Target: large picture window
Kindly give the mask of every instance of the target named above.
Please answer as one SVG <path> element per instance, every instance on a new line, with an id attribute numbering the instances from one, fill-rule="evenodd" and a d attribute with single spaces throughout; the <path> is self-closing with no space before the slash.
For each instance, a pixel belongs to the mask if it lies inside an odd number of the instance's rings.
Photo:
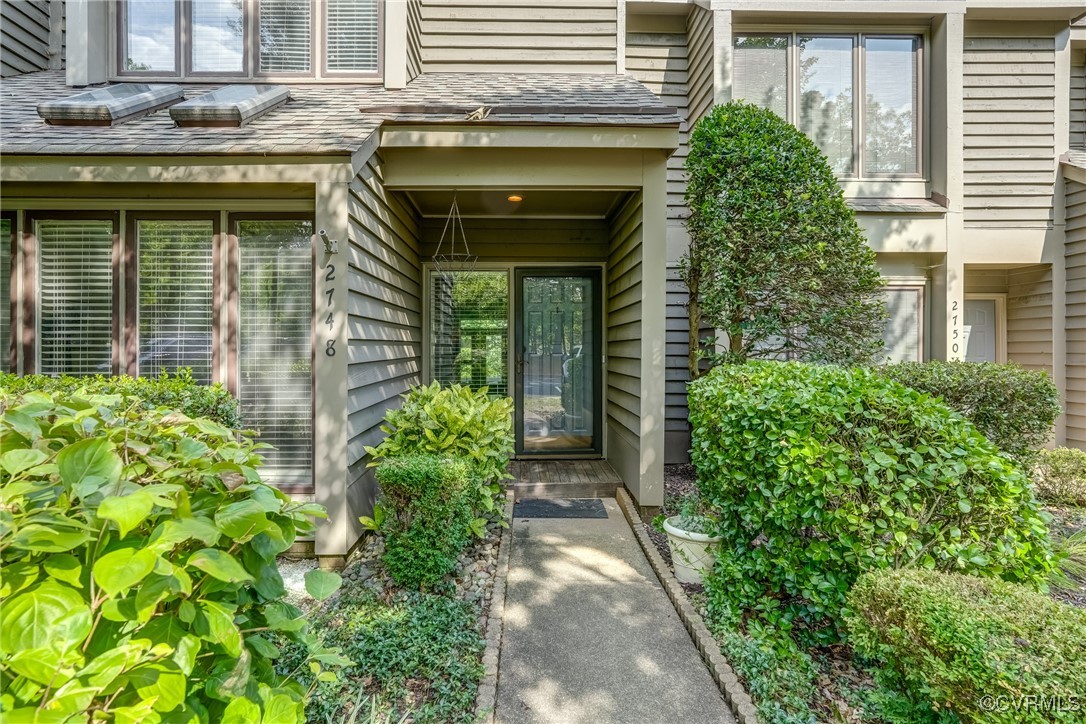
<path id="1" fill-rule="evenodd" d="M 179 0 L 121 0 L 118 5 L 118 70 L 121 75 L 176 78 L 195 77 L 297 77 L 378 76 L 381 0 Z"/>
<path id="2" fill-rule="evenodd" d="M 783 33 L 737 35 L 734 40 L 733 97 L 764 106 L 797 126 L 825 153 L 836 174 L 842 177 L 904 177 L 920 175 L 920 107 L 921 37 L 916 35 Z"/>

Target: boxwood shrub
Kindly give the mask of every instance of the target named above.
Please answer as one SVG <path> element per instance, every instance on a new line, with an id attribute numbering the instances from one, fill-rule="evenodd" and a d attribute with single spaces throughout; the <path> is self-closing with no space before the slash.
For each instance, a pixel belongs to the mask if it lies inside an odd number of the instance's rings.
<path id="1" fill-rule="evenodd" d="M 101 375 L 84 377 L 33 375 L 20 376 L 8 373 L 0 373 L 0 388 L 13 395 L 31 391 L 68 394 L 121 395 L 135 399 L 145 410 L 161 407 L 177 410 L 193 418 L 207 418 L 231 428 L 240 428 L 242 424 L 238 403 L 221 384 L 203 385 L 194 380 L 189 370 L 183 369 L 173 376 L 164 372 L 158 377 L 105 376 Z"/>
<path id="2" fill-rule="evenodd" d="M 1045 371 L 1027 369 L 1017 364 L 973 363 L 959 361 L 900 362 L 882 367 L 880 373 L 906 386 L 939 398 L 951 408 L 966 417 L 976 428 L 1027 472 L 1031 472 L 1039 451 L 1051 438 L 1054 422 L 1061 412 L 1059 390 Z"/>
<path id="3" fill-rule="evenodd" d="M 1086 451 L 1075 448 L 1059 447 L 1052 450 L 1041 450 L 1037 467 L 1036 484 L 1037 495 L 1045 502 L 1057 505 L 1066 505 L 1086 507 Z"/>
<path id="4" fill-rule="evenodd" d="M 1082 721 L 1086 716 L 1086 612 L 1015 584 L 971 576 L 913 569 L 871 572 L 860 577 L 848 597 L 849 613 L 846 618 L 851 642 L 856 652 L 881 662 L 891 675 L 891 681 L 918 703 L 928 702 L 935 711 L 948 711 L 969 722 L 1017 722 Z"/>
<path id="5" fill-rule="evenodd" d="M 848 589 L 862 571 L 873 569 L 912 566 L 971 573 L 1042 585 L 1053 565 L 1045 521 L 1025 476 L 967 421 L 937 400 L 865 369 L 778 362 L 756 362 L 719 367 L 689 386 L 692 456 L 702 497 L 718 512 L 723 539 L 717 566 L 709 577 L 710 598 L 759 616 L 765 623 L 789 629 L 798 623 L 818 641 L 839 638 L 838 619 Z"/>
<path id="6" fill-rule="evenodd" d="M 446 575 L 454 569 L 459 555 L 471 539 L 469 526 L 472 519 L 469 465 L 462 460 L 428 455 L 411 455 L 386 459 L 377 467 L 376 476 L 381 488 L 386 515 L 382 528 L 385 538 L 384 561 L 390 575 L 399 585 L 414 589 L 431 589 Z"/>
<path id="7" fill-rule="evenodd" d="M 254 721 L 301 722 L 306 691 L 296 680 L 276 674 L 271 663 L 280 653 L 266 636 L 277 633 L 299 644 L 320 676 L 335 678 L 325 666 L 350 662 L 318 646 L 299 610 L 281 600 L 285 593 L 275 557 L 291 545 L 297 534 L 314 531 L 310 516 L 324 516 L 321 506 L 296 502 L 260 480 L 257 449 L 251 440 L 216 422 L 164 409 L 147 410 L 133 397 L 73 394 L 61 391 L 0 394 L 0 564 L 0 718 L 6 722 L 127 721 L 228 722 Z M 306 581 L 314 595 L 330 596 L 339 581 L 335 574 L 313 572 Z"/>

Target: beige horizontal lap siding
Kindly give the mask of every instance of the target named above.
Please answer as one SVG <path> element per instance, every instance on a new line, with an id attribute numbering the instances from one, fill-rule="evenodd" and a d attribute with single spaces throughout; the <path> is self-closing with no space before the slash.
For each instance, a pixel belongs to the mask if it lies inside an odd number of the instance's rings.
<path id="1" fill-rule="evenodd" d="M 1068 179 L 1066 186 L 1066 231 L 1065 254 L 1066 283 L 1065 296 L 1066 331 L 1066 394 L 1065 405 L 1067 445 L 1086 449 L 1086 185 Z"/>
<path id="2" fill-rule="evenodd" d="M 1053 352 L 1052 307 L 1053 298 L 1052 269 L 1050 265 L 1036 265 L 1028 267 L 1008 270 L 1006 311 L 1007 321 L 1007 358 L 1033 369 L 1042 369 L 1052 373 Z"/>
<path id="3" fill-rule="evenodd" d="M 407 5 L 407 80 L 410 81 L 422 73 L 421 42 L 421 0 L 408 0 Z"/>
<path id="4" fill-rule="evenodd" d="M 419 227 L 413 212 L 383 187 L 380 156 L 374 155 L 352 183 L 349 196 L 350 242 L 346 256 L 349 291 L 348 306 L 348 463 L 352 468 L 352 480 L 361 477 L 364 445 L 376 445 L 382 437 L 379 427 L 387 410 L 399 404 L 399 396 L 412 386 L 421 383 L 422 329 L 422 286 Z"/>
<path id="5" fill-rule="evenodd" d="M 419 12 L 421 69 L 425 72 L 536 72 L 615 73 L 617 64 L 617 0 L 541 0 L 535 3 L 525 3 L 520 0 L 420 0 Z"/>
<path id="6" fill-rule="evenodd" d="M 1052 200 L 1056 170 L 1055 81 L 1055 43 L 1052 37 L 967 37 L 964 41 L 964 220 L 967 227 L 1034 228 L 1051 226 L 1053 221 Z"/>
<path id="7" fill-rule="evenodd" d="M 701 117 L 708 113 L 714 103 L 714 36 L 712 12 L 699 6 L 693 6 L 689 15 L 687 30 L 689 52 L 688 91 L 688 120 L 691 130 Z"/>
<path id="8" fill-rule="evenodd" d="M 1069 147 L 1075 149 L 1086 149 L 1086 50 L 1076 49 L 1073 54 L 1070 78 L 1070 132 Z"/>
<path id="9" fill-rule="evenodd" d="M 35 1 L 23 0 L 4 0 L 0 5 L 0 78 L 43 70 L 49 68 L 50 9 L 49 3 L 44 0 Z"/>
<path id="10" fill-rule="evenodd" d="M 606 299 L 607 319 L 606 341 L 607 371 L 606 393 L 610 451 L 626 450 L 626 458 L 640 449 L 641 342 L 642 296 L 642 195 L 639 191 L 612 217 L 610 225 L 610 251 L 608 259 Z M 639 463 L 635 460 L 626 460 L 630 471 L 618 470 L 625 480 L 639 480 Z"/>

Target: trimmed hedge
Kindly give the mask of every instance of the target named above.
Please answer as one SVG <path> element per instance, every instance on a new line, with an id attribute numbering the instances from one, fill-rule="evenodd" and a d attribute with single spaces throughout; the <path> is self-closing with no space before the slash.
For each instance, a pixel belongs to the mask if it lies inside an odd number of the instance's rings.
<path id="1" fill-rule="evenodd" d="M 192 418 L 207 418 L 233 429 L 242 428 L 242 422 L 237 400 L 220 384 L 202 385 L 193 379 L 189 370 L 184 369 L 172 376 L 164 372 L 158 377 L 105 376 L 101 375 L 84 377 L 33 375 L 21 376 L 9 373 L 0 373 L 0 389 L 14 395 L 34 391 L 66 394 L 117 395 L 138 398 L 143 409 L 166 408 L 179 411 Z"/>
<path id="2" fill-rule="evenodd" d="M 879 376 L 874 370 L 775 362 L 755 362 L 719 367 L 689 386 L 692 456 L 702 497 L 719 514 L 722 540 L 718 563 L 707 582 L 713 600 L 729 602 L 738 611 L 754 614 L 767 624 L 788 630 L 798 623 L 813 641 L 835 640 L 846 593 L 861 571 L 881 568 L 915 566 L 973 573 L 1042 585 L 1053 566 L 1045 520 L 1033 496 L 1028 479 L 967 421 L 938 400 Z"/>
<path id="3" fill-rule="evenodd" d="M 383 559 L 394 581 L 404 587 L 424 590 L 432 588 L 455 568 L 458 556 L 466 547 L 471 538 L 470 524 L 472 520 L 468 465 L 463 460 L 426 455 L 385 458 L 375 471 L 389 513 L 384 522 L 385 548 Z"/>
<path id="4" fill-rule="evenodd" d="M 1059 391 L 1045 371 L 1025 369 L 1018 364 L 974 363 L 959 361 L 931 361 L 890 364 L 879 369 L 882 374 L 906 386 L 939 398 L 970 421 L 976 428 L 1026 471 L 1031 471 L 1039 451 L 1050 439 L 1055 420 L 1061 412 Z"/>
<path id="5" fill-rule="evenodd" d="M 846 618 L 852 645 L 858 653 L 885 663 L 895 684 L 917 702 L 930 702 L 935 710 L 952 712 L 965 721 L 998 722 L 1082 721 L 1086 714 L 1086 611 L 1060 603 L 1019 585 L 978 577 L 919 570 L 877 571 L 860 577 L 848 597 L 850 612 Z"/>
<path id="6" fill-rule="evenodd" d="M 1035 487 L 1038 497 L 1048 503 L 1086 507 L 1086 451 L 1075 448 L 1060 447 L 1053 450 L 1041 450 L 1039 458 Z"/>

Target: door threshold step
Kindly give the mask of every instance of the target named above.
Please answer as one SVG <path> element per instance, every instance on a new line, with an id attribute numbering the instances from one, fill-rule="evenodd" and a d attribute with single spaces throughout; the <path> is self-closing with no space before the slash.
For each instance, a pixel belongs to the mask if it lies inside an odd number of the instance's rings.
<path id="1" fill-rule="evenodd" d="M 615 497 L 617 490 L 621 483 L 600 481 L 585 483 L 578 482 L 562 483 L 524 483 L 514 484 L 510 486 L 514 493 L 514 499 L 519 500 L 529 498 L 553 499 L 558 498 L 600 498 Z"/>

